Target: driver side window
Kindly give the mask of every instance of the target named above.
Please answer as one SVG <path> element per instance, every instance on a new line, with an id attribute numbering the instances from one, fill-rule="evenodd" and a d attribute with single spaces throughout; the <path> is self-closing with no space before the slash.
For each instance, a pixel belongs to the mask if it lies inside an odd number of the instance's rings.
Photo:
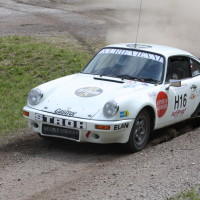
<path id="1" fill-rule="evenodd" d="M 191 77 L 190 67 L 189 60 L 187 57 L 183 56 L 173 56 L 168 59 L 168 65 L 166 78 L 166 82 L 169 82 L 170 79 L 178 80 L 185 79 Z"/>

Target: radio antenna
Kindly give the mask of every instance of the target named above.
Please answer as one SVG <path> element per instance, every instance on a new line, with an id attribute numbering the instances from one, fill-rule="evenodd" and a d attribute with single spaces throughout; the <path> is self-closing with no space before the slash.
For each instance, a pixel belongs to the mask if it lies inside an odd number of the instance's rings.
<path id="1" fill-rule="evenodd" d="M 136 49 L 137 44 L 138 36 L 140 25 L 141 14 L 142 8 L 142 0 L 140 2 L 140 6 L 139 15 L 138 22 L 136 36 L 135 47 Z"/>

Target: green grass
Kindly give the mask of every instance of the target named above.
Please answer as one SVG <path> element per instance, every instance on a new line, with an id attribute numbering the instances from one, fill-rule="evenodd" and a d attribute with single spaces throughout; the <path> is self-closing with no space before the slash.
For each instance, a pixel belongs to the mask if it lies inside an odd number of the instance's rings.
<path id="1" fill-rule="evenodd" d="M 200 200 L 200 185 L 196 185 L 198 186 L 195 188 L 190 189 L 188 192 L 181 192 L 177 195 L 173 197 L 169 198 L 169 200 Z"/>
<path id="2" fill-rule="evenodd" d="M 37 38 L 31 37 L 25 37 L 14 36 L 10 37 L 1 37 L 0 40 L 0 136 L 13 131 L 19 130 L 27 126 L 27 121 L 22 116 L 22 109 L 26 102 L 29 90 L 38 85 L 47 81 L 63 76 L 79 72 L 89 60 L 90 56 L 89 54 L 83 51 L 79 51 L 69 47 L 65 48 L 64 46 L 60 47 L 46 42 L 38 41 Z"/>

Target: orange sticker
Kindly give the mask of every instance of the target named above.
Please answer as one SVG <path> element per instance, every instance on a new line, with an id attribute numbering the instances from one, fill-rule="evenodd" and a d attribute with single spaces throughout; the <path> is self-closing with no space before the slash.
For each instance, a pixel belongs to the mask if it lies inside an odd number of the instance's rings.
<path id="1" fill-rule="evenodd" d="M 159 92 L 157 96 L 156 102 L 157 114 L 159 118 L 163 117 L 167 110 L 168 106 L 168 97 L 166 93 L 164 92 Z"/>

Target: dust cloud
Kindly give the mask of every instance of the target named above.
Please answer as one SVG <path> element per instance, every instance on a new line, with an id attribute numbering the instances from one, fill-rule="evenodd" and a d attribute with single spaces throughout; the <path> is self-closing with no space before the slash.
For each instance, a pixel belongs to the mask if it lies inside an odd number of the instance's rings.
<path id="1" fill-rule="evenodd" d="M 172 46 L 186 50 L 200 57 L 200 26 L 200 19 L 199 10 L 200 4 L 199 0 L 194 0 L 190 1 L 186 0 L 167 0 L 163 1 L 157 0 L 142 0 L 142 9 L 140 23 L 140 27 L 138 37 L 138 43 L 151 43 Z M 116 24 L 112 27 L 108 27 L 107 34 L 107 43 L 133 42 L 133 44 L 136 40 L 136 36 L 139 16 L 140 4 L 141 0 L 111 0 L 107 1 L 105 0 L 100 1 L 106 6 L 114 9 L 115 11 L 114 16 L 116 20 Z"/>

